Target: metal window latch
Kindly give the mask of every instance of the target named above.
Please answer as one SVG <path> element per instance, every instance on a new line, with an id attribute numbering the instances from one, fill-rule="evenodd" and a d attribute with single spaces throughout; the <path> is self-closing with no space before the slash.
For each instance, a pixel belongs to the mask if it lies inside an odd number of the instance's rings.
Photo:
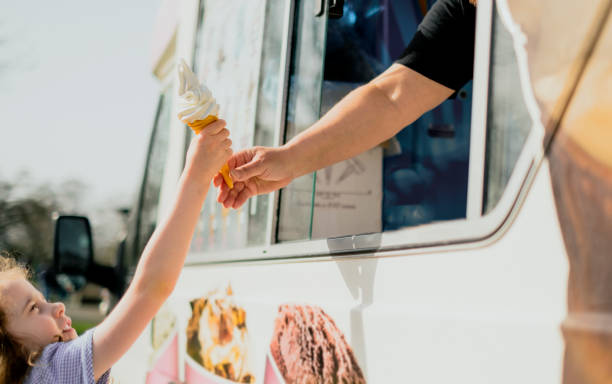
<path id="1" fill-rule="evenodd" d="M 344 0 L 315 0 L 315 6 L 314 13 L 316 17 L 320 17 L 325 14 L 326 1 L 329 5 L 329 18 L 333 19 L 337 19 L 343 17 L 343 12 Z"/>
<path id="2" fill-rule="evenodd" d="M 323 15 L 325 10 L 325 2 L 328 0 L 315 0 L 315 2 L 314 13 L 315 17 L 319 17 Z"/>

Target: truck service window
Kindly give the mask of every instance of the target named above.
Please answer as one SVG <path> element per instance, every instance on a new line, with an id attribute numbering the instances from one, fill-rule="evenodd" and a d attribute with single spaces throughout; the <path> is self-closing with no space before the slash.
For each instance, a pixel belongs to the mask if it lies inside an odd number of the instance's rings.
<path id="1" fill-rule="evenodd" d="M 280 195 L 278 241 L 330 238 L 385 232 L 431 223 L 465 219 L 467 208 L 470 159 L 471 154 L 473 85 L 471 80 L 453 96 L 377 147 L 355 157 L 294 181 Z M 327 18 L 313 17 L 307 5 L 297 7 L 287 109 L 286 141 L 307 128 L 351 91 L 366 83 L 389 67 L 411 40 L 418 25 L 435 1 L 386 1 L 346 0 L 341 9 L 332 10 Z M 488 61 L 488 86 L 477 90 L 479 97 L 486 100 L 486 117 L 476 134 L 484 138 L 476 150 L 484 167 L 474 171 L 484 173 L 484 184 L 471 186 L 482 191 L 479 205 L 483 209 L 474 218 L 489 212 L 496 206 L 507 186 L 534 123 L 526 105 L 524 89 L 516 50 L 520 48 L 507 28 L 514 23 L 509 16 L 504 20 L 493 2 L 493 16 L 491 30 L 485 32 L 490 51 L 480 53 L 480 60 Z M 321 106 L 319 112 L 313 105 Z"/>
<path id="2" fill-rule="evenodd" d="M 464 218 L 466 213 L 467 183 L 472 91 L 470 82 L 453 98 L 446 101 L 401 131 L 398 135 L 370 151 L 317 172 L 315 178 L 308 177 L 298 180 L 281 194 L 281 209 L 279 233 L 279 241 L 313 238 L 324 238 L 387 231 L 437 221 Z M 287 141 L 304 128 L 294 129 L 301 119 L 318 111 L 307 111 L 307 104 L 320 100 L 319 117 L 352 90 L 366 83 L 389 67 L 411 40 L 419 23 L 433 2 L 394 0 L 385 2 L 362 0 L 345 1 L 340 17 L 328 17 L 326 31 L 320 18 L 313 18 L 307 6 L 298 8 L 296 33 L 289 94 L 287 125 Z M 310 53 L 308 57 L 303 53 L 308 47 L 307 39 L 325 43 L 318 55 Z M 315 63 L 322 56 L 322 80 L 313 75 Z M 304 27 L 307 22 L 313 26 Z M 317 51 L 316 45 L 310 50 Z"/>
<path id="3" fill-rule="evenodd" d="M 477 62 L 486 64 L 486 69 L 477 74 L 478 89 L 470 81 L 453 96 L 382 144 L 355 157 L 294 180 L 276 194 L 261 195 L 253 198 L 238 211 L 222 209 L 210 194 L 191 245 L 195 262 L 207 251 L 220 251 L 306 240 L 329 239 L 335 242 L 358 235 L 378 234 L 383 246 L 404 247 L 407 240 L 402 238 L 400 230 L 417 227 L 420 245 L 455 239 L 449 226 L 465 227 L 465 220 L 478 219 L 496 207 L 505 193 L 516 194 L 519 187 L 507 188 L 527 145 L 534 122 L 527 108 L 515 37 L 508 29 L 514 22 L 503 19 L 494 3 L 488 5 L 484 20 L 480 50 L 475 52 Z M 277 0 L 269 0 L 264 7 L 253 2 L 249 12 L 231 12 L 212 1 L 202 0 L 194 66 L 200 78 L 224 78 L 224 84 L 209 84 L 212 89 L 232 89 L 218 99 L 232 132 L 235 151 L 251 145 L 275 146 L 288 141 L 308 128 L 349 92 L 371 80 L 391 65 L 411 40 L 418 26 L 434 1 L 380 1 L 357 0 L 345 1 L 342 8 L 315 15 L 313 0 L 287 3 Z M 248 25 L 250 39 L 229 39 L 236 56 L 210 54 L 217 48 L 209 42 L 229 26 Z M 249 67 L 242 75 L 243 79 L 221 76 L 230 66 Z M 252 99 L 237 91 L 247 81 L 256 86 Z M 245 61 L 239 48 L 259 42 L 250 59 Z M 209 260 L 252 258 L 248 254 L 220 254 Z M 212 58 L 224 57 L 222 67 Z M 226 79 L 238 82 L 234 88 Z M 239 124 L 231 123 L 233 118 L 240 119 Z M 329 245 L 329 250 L 344 249 Z M 521 165 L 519 174 L 527 171 Z"/>

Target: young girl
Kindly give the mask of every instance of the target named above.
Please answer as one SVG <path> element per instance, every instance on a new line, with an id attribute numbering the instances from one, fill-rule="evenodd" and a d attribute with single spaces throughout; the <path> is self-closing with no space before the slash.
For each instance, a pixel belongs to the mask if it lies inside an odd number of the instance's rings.
<path id="1" fill-rule="evenodd" d="M 0 256 L 0 383 L 67 383 L 82 384 L 107 383 L 110 368 L 131 346 L 173 290 L 184 262 L 198 217 L 212 178 L 231 156 L 229 134 L 224 121 L 220 120 L 207 126 L 192 142 L 188 151 L 186 165 L 179 182 L 177 195 L 168 215 L 158 226 L 144 250 L 131 284 L 112 312 L 95 328 L 78 337 L 62 303 L 48 303 L 40 292 L 27 280 L 27 271 L 12 259 Z"/>

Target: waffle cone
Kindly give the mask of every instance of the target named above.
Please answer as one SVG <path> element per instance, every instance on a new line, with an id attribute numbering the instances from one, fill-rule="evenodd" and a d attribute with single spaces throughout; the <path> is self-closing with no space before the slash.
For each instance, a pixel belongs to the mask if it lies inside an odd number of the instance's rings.
<path id="1" fill-rule="evenodd" d="M 207 125 L 213 122 L 218 120 L 218 117 L 214 115 L 208 115 L 205 119 L 201 120 L 197 120 L 193 122 L 187 122 L 187 125 L 196 133 L 194 134 L 199 134 Z"/>
<path id="2" fill-rule="evenodd" d="M 218 117 L 214 115 L 208 115 L 205 119 L 201 120 L 197 120 L 193 122 L 185 122 L 195 133 L 195 134 L 199 134 L 207 125 L 213 122 L 218 120 Z M 225 182 L 231 190 L 233 187 L 233 181 L 229 173 L 229 167 L 227 163 L 223 165 L 223 166 L 219 172 L 220 172 Z"/>

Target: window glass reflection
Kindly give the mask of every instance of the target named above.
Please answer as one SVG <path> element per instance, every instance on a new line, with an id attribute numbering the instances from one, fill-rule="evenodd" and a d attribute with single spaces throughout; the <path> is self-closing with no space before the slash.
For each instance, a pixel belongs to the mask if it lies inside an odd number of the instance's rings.
<path id="1" fill-rule="evenodd" d="M 499 201 L 512 173 L 530 130 L 532 122 L 523 97 L 516 54 L 513 45 L 512 37 L 504 25 L 498 13 L 494 12 L 494 20 L 492 28 L 491 59 L 490 68 L 487 126 L 485 178 L 483 213 L 489 212 Z"/>
<path id="2" fill-rule="evenodd" d="M 352 173 L 349 177 L 368 177 L 369 189 L 337 184 L 336 190 L 345 193 L 337 196 L 337 203 L 329 203 L 329 197 L 335 187 L 325 182 L 329 169 L 318 172 L 313 237 L 325 237 L 350 234 L 336 228 L 324 228 L 318 231 L 316 226 L 326 226 L 326 217 L 341 215 L 354 215 L 353 221 L 368 221 L 375 214 L 381 218 L 374 231 L 371 225 L 359 228 L 352 234 L 396 229 L 441 220 L 465 218 L 466 205 L 472 90 L 470 82 L 452 98 L 426 114 L 381 146 L 379 156 L 370 151 L 368 158 L 360 157 L 333 166 L 335 174 Z M 413 0 L 346 0 L 341 18 L 328 21 L 323 83 L 322 88 L 322 114 L 352 90 L 364 84 L 389 67 L 409 43 L 423 17 L 434 1 Z M 338 208 L 356 192 L 364 197 L 347 206 L 354 206 L 362 212 Z M 382 167 L 381 176 L 367 168 Z M 355 165 L 355 161 L 362 164 L 361 168 Z M 323 212 L 332 209 L 333 214 Z"/>
<path id="3" fill-rule="evenodd" d="M 286 120 L 285 138 L 286 142 L 315 123 L 320 116 L 322 69 L 325 52 L 325 39 L 326 17 L 314 17 L 314 0 L 304 0 L 296 3 L 292 52 Z M 309 174 L 294 180 L 280 192 L 277 241 L 287 241 L 309 239 L 311 234 L 314 174 Z"/>
<path id="4" fill-rule="evenodd" d="M 287 1 L 281 0 L 267 0 L 266 5 L 266 22 L 264 26 L 264 36 L 262 46 L 262 53 L 255 122 L 254 145 L 269 146 L 275 146 L 279 143 L 274 143 L 276 123 L 279 111 L 281 107 L 281 98 L 279 94 L 279 85 L 284 81 L 280 77 L 284 68 L 285 63 L 281 62 L 283 45 L 285 37 L 284 24 L 286 9 L 289 5 Z M 273 198 L 273 194 L 249 198 L 248 245 L 255 245 L 266 244 L 269 239 L 265 237 L 270 233 L 268 229 L 273 223 L 268 220 L 268 210 Z"/>

